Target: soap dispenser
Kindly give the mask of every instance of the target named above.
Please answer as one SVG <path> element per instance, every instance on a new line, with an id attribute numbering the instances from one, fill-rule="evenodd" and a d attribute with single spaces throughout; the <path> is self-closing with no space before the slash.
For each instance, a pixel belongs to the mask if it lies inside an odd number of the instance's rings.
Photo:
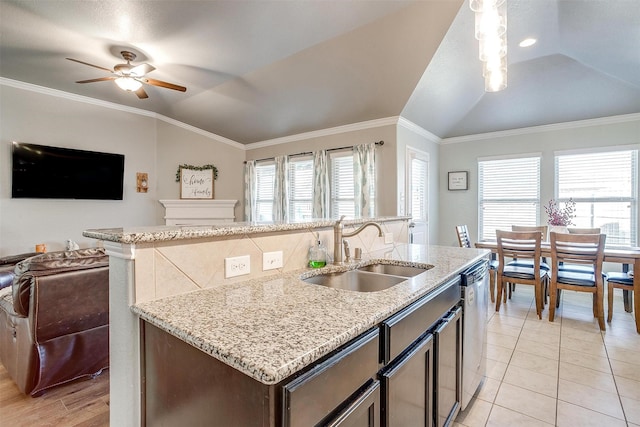
<path id="1" fill-rule="evenodd" d="M 314 268 L 320 268 L 326 266 L 327 255 L 327 251 L 325 247 L 322 243 L 320 239 L 318 234 L 314 232 L 315 244 L 310 247 L 309 252 L 309 267 Z"/>

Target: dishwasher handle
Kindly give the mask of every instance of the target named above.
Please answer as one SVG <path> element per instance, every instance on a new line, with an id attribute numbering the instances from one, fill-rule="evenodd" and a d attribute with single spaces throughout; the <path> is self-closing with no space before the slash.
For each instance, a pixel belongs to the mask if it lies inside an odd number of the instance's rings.
<path id="1" fill-rule="evenodd" d="M 488 260 L 483 260 L 461 274 L 462 276 L 462 285 L 465 286 L 473 284 L 482 281 L 486 275 L 488 271 Z"/>

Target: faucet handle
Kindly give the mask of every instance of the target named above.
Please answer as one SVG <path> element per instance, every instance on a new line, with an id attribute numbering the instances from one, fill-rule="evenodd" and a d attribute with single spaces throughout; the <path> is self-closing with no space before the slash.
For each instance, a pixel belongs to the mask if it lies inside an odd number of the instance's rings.
<path id="1" fill-rule="evenodd" d="M 345 261 L 348 262 L 350 261 L 350 247 L 348 241 L 345 239 L 343 239 L 342 244 L 343 242 L 344 249 Z"/>

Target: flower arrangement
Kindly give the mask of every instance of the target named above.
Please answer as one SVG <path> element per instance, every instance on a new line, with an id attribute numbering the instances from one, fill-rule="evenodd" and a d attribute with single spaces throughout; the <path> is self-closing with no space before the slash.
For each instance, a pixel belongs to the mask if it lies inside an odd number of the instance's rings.
<path id="1" fill-rule="evenodd" d="M 548 224 L 554 226 L 566 226 L 573 225 L 572 220 L 575 216 L 575 209 L 576 203 L 570 198 L 565 204 L 565 208 L 560 208 L 557 200 L 551 199 L 547 205 L 544 208 L 548 216 Z"/>

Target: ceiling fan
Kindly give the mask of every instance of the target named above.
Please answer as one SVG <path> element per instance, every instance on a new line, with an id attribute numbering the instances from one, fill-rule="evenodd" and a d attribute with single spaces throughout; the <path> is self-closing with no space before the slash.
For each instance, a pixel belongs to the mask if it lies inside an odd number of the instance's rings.
<path id="1" fill-rule="evenodd" d="M 118 64 L 114 66 L 113 70 L 71 58 L 65 59 L 107 71 L 113 75 L 104 77 L 78 81 L 75 83 L 89 83 L 112 80 L 123 90 L 135 93 L 140 99 L 149 98 L 142 85 L 142 83 L 185 92 L 186 87 L 146 77 L 146 74 L 156 69 L 152 65 L 145 63 L 135 66 L 130 63 L 137 57 L 134 53 L 127 51 L 121 51 L 122 58 L 127 61 L 126 64 Z"/>

